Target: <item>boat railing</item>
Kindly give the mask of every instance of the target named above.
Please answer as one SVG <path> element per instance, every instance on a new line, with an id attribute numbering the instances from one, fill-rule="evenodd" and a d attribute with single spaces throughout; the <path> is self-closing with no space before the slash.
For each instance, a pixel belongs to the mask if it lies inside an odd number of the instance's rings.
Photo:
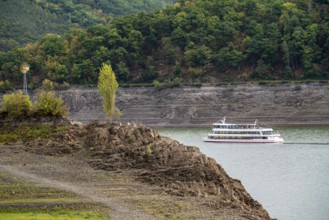
<path id="1" fill-rule="evenodd" d="M 255 136 L 260 137 L 277 137 L 281 135 L 279 134 L 227 134 L 223 133 L 223 134 L 212 133 L 208 133 L 208 136 L 233 136 L 240 137 L 238 136 L 245 137 Z"/>

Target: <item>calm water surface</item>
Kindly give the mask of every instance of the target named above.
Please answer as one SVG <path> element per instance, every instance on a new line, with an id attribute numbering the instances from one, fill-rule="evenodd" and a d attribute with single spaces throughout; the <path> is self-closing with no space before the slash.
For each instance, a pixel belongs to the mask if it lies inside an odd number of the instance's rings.
<path id="1" fill-rule="evenodd" d="M 283 136 L 286 144 L 241 144 L 209 143 L 203 142 L 202 139 L 212 128 L 166 128 L 158 129 L 161 135 L 170 137 L 184 144 L 199 147 L 201 151 L 210 157 L 214 158 L 226 171 L 232 177 L 241 180 L 247 191 L 251 194 L 253 198 L 260 202 L 273 218 L 281 220 L 329 220 L 329 126 L 301 126 L 297 127 L 287 127 L 273 128 Z"/>

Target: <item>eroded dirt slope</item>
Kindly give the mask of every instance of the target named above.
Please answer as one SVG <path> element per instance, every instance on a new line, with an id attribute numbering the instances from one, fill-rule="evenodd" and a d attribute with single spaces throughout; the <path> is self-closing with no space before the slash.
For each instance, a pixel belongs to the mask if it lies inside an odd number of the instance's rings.
<path id="1" fill-rule="evenodd" d="M 195 147 L 185 146 L 173 140 L 161 136 L 154 130 L 143 125 L 130 123 L 103 123 L 95 122 L 86 126 L 82 125 L 69 125 L 69 129 L 65 132 L 59 133 L 50 138 L 40 138 L 22 141 L 9 145 L 0 145 L 0 172 L 6 172 L 12 175 L 21 177 L 33 182 L 39 182 L 63 190 L 74 193 L 84 198 L 89 202 L 95 202 L 107 207 L 111 219 L 244 219 L 271 219 L 265 209 L 247 193 L 240 181 L 230 178 L 221 166 L 214 160 L 205 156 Z"/>

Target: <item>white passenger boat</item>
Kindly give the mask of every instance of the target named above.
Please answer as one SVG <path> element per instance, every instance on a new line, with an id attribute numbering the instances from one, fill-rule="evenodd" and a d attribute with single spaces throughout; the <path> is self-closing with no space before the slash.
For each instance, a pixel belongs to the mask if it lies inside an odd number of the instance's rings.
<path id="1" fill-rule="evenodd" d="M 205 141 L 208 142 L 220 142 L 243 143 L 282 143 L 285 141 L 280 136 L 280 134 L 274 134 L 272 128 L 267 128 L 261 127 L 257 124 L 257 120 L 252 124 L 236 124 L 226 123 L 226 118 L 224 117 L 221 121 L 213 124 L 212 133 L 209 133 Z"/>

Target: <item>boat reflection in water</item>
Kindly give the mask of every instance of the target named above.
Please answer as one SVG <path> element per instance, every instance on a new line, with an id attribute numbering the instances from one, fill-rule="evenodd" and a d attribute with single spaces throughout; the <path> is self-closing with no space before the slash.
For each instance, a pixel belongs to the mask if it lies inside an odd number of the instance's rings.
<path id="1" fill-rule="evenodd" d="M 274 134 L 272 128 L 267 128 L 261 127 L 257 124 L 257 120 L 252 124 L 236 124 L 226 123 L 226 116 L 221 121 L 213 124 L 212 133 L 209 133 L 207 137 L 203 140 L 209 142 L 221 142 L 230 143 L 228 142 L 237 143 L 282 143 L 285 141 L 280 136 L 280 134 Z"/>

